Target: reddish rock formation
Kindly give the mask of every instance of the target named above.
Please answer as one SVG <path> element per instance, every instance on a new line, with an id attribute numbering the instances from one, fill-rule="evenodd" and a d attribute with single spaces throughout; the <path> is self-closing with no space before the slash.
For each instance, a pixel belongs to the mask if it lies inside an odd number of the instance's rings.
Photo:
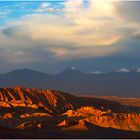
<path id="1" fill-rule="evenodd" d="M 74 130 L 92 131 L 95 126 L 105 128 L 109 128 L 121 130 L 140 131 L 140 109 L 137 107 L 137 111 L 133 110 L 133 106 L 131 106 L 131 110 L 126 109 L 125 105 L 115 101 L 108 100 L 90 97 L 79 97 L 58 91 L 52 90 L 46 90 L 32 89 L 21 87 L 14 88 L 0 88 L 0 127 L 8 128 L 13 129 L 25 130 L 44 129 L 42 130 L 50 129 L 63 130 L 67 131 Z"/>
<path id="2" fill-rule="evenodd" d="M 0 107 L 26 107 L 35 108 L 33 109 L 41 108 L 49 112 L 50 113 L 55 113 L 57 114 L 73 108 L 73 106 L 71 103 L 72 98 L 77 98 L 71 95 L 62 93 L 58 91 L 49 90 L 45 90 L 31 89 L 21 87 L 17 87 L 15 88 L 1 88 L 0 91 Z"/>

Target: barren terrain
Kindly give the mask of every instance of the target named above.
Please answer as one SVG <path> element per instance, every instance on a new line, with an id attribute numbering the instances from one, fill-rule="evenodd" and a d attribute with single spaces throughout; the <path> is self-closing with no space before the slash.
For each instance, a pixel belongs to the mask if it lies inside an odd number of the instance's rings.
<path id="1" fill-rule="evenodd" d="M 0 91 L 0 138 L 140 138 L 140 98 L 127 98 L 111 96 L 104 96 L 100 97 L 98 96 L 88 97 L 74 96 L 74 95 L 54 90 L 47 90 L 31 89 L 23 87 L 17 87 L 13 88 L 1 88 Z"/>

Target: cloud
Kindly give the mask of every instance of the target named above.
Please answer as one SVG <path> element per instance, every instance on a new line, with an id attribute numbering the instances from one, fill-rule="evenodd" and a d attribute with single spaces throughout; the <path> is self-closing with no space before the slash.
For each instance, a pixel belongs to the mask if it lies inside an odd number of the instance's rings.
<path id="1" fill-rule="evenodd" d="M 0 15 L 6 15 L 10 13 L 8 12 L 6 12 L 0 11 Z"/>
<path id="2" fill-rule="evenodd" d="M 36 9 L 35 8 L 35 12 L 42 13 L 55 13 L 55 12 L 57 13 L 62 9 L 58 7 L 58 4 L 57 7 L 53 7 L 53 4 L 50 2 L 44 2 L 42 3 L 41 3 L 39 7 Z"/>
<path id="3" fill-rule="evenodd" d="M 132 23 L 133 22 L 138 23 L 136 22 L 140 22 L 140 18 L 139 14 L 140 10 L 140 2 L 138 1 L 123 1 L 125 2 L 120 2 L 116 3 L 116 12 L 121 19 L 126 21 L 126 20 Z"/>
<path id="4" fill-rule="evenodd" d="M 67 1 L 63 3 L 64 7 L 59 12 L 64 14 L 46 14 L 39 13 L 48 10 L 48 8 L 52 8 L 48 2 L 44 2 L 36 9 L 36 13 L 24 16 L 16 20 L 12 20 L 2 27 L 1 26 L 0 39 L 0 50 L 0 55 L 8 61 L 12 63 L 16 63 L 18 64 L 45 60 L 49 61 L 53 59 L 58 61 L 59 60 L 64 60 L 79 59 L 93 57 L 102 57 L 110 55 L 117 53 L 123 49 L 123 47 L 116 47 L 115 43 L 116 44 L 134 35 L 137 28 L 136 24 L 131 23 L 130 25 L 126 20 L 122 21 L 120 15 L 117 10 L 119 3 L 112 1 L 105 2 L 104 0 L 97 1 L 89 0 L 89 4 L 86 6 L 84 0 L 81 0 L 77 2 L 71 1 Z"/>
<path id="5" fill-rule="evenodd" d="M 133 28 L 133 31 L 131 35 L 131 37 L 134 37 L 135 39 L 139 39 L 140 33 L 140 26 L 139 28 L 140 22 L 140 18 L 139 14 L 140 10 L 140 2 L 138 1 L 124 1 L 116 3 L 116 7 L 115 9 L 116 13 L 115 11 L 117 17 L 122 21 L 120 22 L 126 23 L 125 27 L 126 27 L 132 30 Z"/>
<path id="6" fill-rule="evenodd" d="M 45 2 L 41 3 L 41 4 L 38 9 L 34 10 L 37 12 L 45 12 L 49 10 L 50 4 L 49 2 Z M 53 8 L 52 7 L 52 9 L 53 9 Z"/>

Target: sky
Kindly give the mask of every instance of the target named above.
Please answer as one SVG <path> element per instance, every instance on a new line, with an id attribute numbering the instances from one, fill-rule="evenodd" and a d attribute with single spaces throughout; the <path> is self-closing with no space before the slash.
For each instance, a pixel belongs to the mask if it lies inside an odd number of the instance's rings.
<path id="1" fill-rule="evenodd" d="M 27 68 L 44 72 L 52 73 L 56 73 L 70 67 L 75 67 L 84 72 L 91 72 L 96 70 L 105 71 L 112 71 L 123 67 L 133 69 L 140 67 L 140 15 L 139 17 L 140 9 L 140 2 L 136 1 L 103 0 L 60 0 L 62 1 L 54 0 L 47 1 L 0 1 L 0 73 L 4 73 L 16 69 Z"/>

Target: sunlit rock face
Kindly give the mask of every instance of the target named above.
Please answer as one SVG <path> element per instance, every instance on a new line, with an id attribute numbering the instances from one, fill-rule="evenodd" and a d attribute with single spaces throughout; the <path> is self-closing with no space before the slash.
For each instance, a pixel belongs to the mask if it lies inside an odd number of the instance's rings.
<path id="1" fill-rule="evenodd" d="M 103 107 L 104 108 L 110 108 L 110 109 L 115 111 L 120 110 L 121 106 L 121 104 L 117 102 L 107 101 L 103 99 L 102 100 L 94 98 L 82 97 L 77 97 L 73 95 L 54 90 L 47 90 L 31 89 L 23 87 L 16 87 L 14 88 L 1 88 L 0 91 L 0 107 L 13 108 L 19 107 L 37 109 L 41 109 L 49 113 L 50 114 L 59 114 L 63 113 L 68 110 L 72 109 L 76 109 L 81 107 L 82 106 L 95 106 L 99 108 Z"/>
<path id="2" fill-rule="evenodd" d="M 119 130 L 119 134 L 123 131 L 127 131 L 136 132 L 140 131 L 140 110 L 138 102 L 138 99 L 132 98 L 127 98 L 127 103 L 122 100 L 117 97 L 108 97 L 108 99 L 105 97 L 85 97 L 75 96 L 65 93 L 59 91 L 51 90 L 47 90 L 31 89 L 23 87 L 17 87 L 13 88 L 0 88 L 0 128 L 4 128 L 12 130 L 21 130 L 34 132 L 40 130 L 45 133 L 48 129 L 52 131 L 62 131 L 60 132 L 79 131 L 90 132 L 95 131 L 101 128 L 104 133 L 104 129 L 108 130 L 114 133 Z"/>
<path id="3" fill-rule="evenodd" d="M 73 106 L 69 100 L 70 98 L 74 98 L 74 96 L 70 95 L 66 95 L 63 93 L 56 91 L 46 90 L 30 89 L 22 87 L 18 87 L 14 88 L 1 88 L 0 91 L 0 107 L 8 107 L 6 108 L 15 107 L 24 107 L 36 109 L 41 108 L 47 111 L 51 114 L 52 113 L 57 113 L 55 114 L 66 111 L 64 110 L 72 109 L 73 107 Z"/>
<path id="4" fill-rule="evenodd" d="M 94 125 L 95 125 L 108 128 L 114 128 L 123 130 L 127 130 L 140 131 L 140 113 L 120 113 L 114 113 L 110 110 L 103 111 L 103 110 L 91 107 L 83 107 L 74 111 L 75 110 L 69 110 L 62 115 L 66 115 L 69 118 L 81 118 L 81 120 L 83 119 L 88 122 Z"/>

